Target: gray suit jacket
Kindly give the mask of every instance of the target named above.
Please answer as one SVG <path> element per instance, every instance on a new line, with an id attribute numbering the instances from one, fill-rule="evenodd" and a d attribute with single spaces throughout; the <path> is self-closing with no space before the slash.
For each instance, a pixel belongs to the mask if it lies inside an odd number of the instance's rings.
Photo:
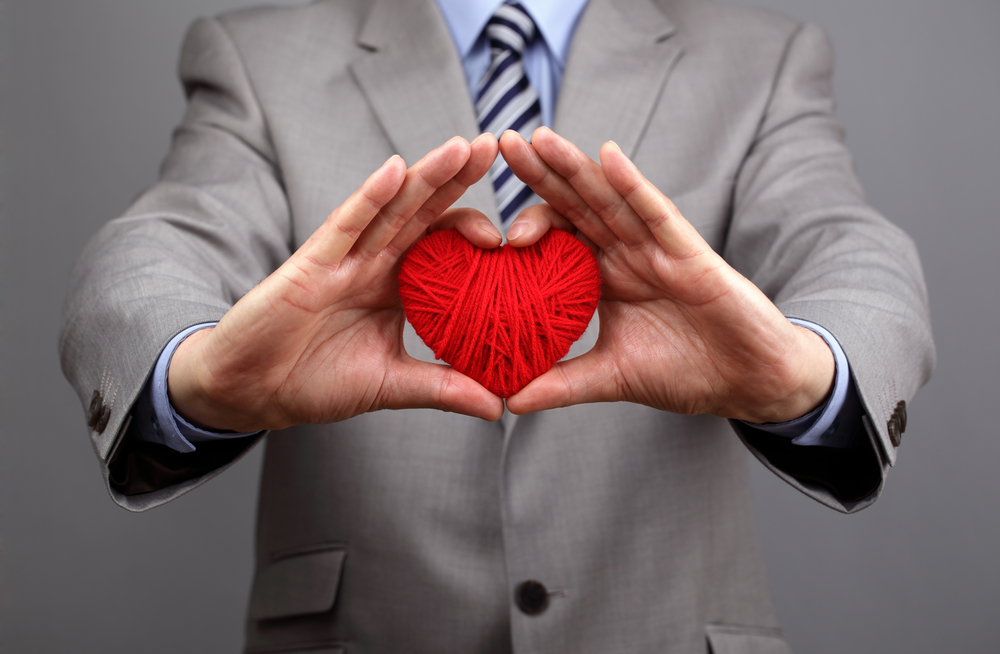
<path id="1" fill-rule="evenodd" d="M 755 534 L 744 445 L 788 483 L 834 509 L 853 512 L 873 502 L 896 452 L 899 401 L 909 400 L 930 373 L 934 359 L 923 276 L 912 241 L 866 205 L 832 111 L 830 48 L 820 30 L 771 14 L 692 0 L 592 0 L 575 31 L 553 126 L 594 158 L 601 143 L 613 138 L 729 262 L 765 291 L 787 315 L 818 322 L 834 333 L 847 353 L 865 416 L 858 448 L 846 455 L 789 446 L 713 417 L 675 415 L 629 404 L 594 404 L 491 422 L 426 410 L 377 412 L 332 425 L 299 427 L 268 435 L 260 498 L 256 573 L 248 619 L 248 651 L 469 652 L 706 652 L 787 652 L 776 619 Z M 249 444 L 180 456 L 203 467 L 163 488 L 140 480 L 151 468 L 131 465 L 130 410 L 165 342 L 187 325 L 220 318 L 232 303 L 285 259 L 370 173 L 395 152 L 411 163 L 455 133 L 472 139 L 478 130 L 459 59 L 433 0 L 330 0 L 303 7 L 243 11 L 197 22 L 187 36 L 179 69 L 191 102 L 157 183 L 88 244 L 78 263 L 67 302 L 61 346 L 64 370 L 92 415 L 90 434 L 114 500 L 131 511 L 150 508 L 192 489 L 227 467 Z M 544 614 L 527 617 L 513 603 L 515 588 L 526 579 L 540 580 L 553 594 Z M 459 201 L 497 217 L 490 186 L 480 182 Z M 414 356 L 433 357 L 408 329 L 405 346 Z M 596 338 L 596 323 L 574 350 L 580 353 Z"/>

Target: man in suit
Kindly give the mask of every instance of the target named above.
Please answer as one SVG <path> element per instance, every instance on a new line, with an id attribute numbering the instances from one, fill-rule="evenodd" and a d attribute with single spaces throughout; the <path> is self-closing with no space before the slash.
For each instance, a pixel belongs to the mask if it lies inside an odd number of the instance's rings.
<path id="1" fill-rule="evenodd" d="M 248 651 L 706 651 L 784 651 L 754 532 L 744 450 L 725 417 L 754 454 L 789 483 L 833 508 L 853 512 L 875 501 L 905 425 L 905 402 L 929 376 L 933 355 L 922 275 L 912 242 L 865 204 L 831 110 L 829 48 L 820 31 L 776 16 L 691 0 L 591 0 L 569 26 L 564 59 L 553 57 L 558 101 L 544 106 L 556 131 L 538 130 L 531 142 L 507 132 L 498 145 L 505 161 L 544 201 L 508 225 L 511 245 L 528 246 L 550 228 L 575 230 L 595 251 L 604 281 L 598 316 L 571 356 L 503 404 L 473 380 L 428 361 L 433 357 L 406 326 L 393 279 L 401 254 L 428 230 L 453 226 L 481 248 L 499 246 L 501 225 L 488 178 L 498 142 L 480 132 L 470 95 L 470 56 L 446 2 L 359 1 L 240 12 L 196 23 L 185 42 L 180 71 L 191 103 L 156 185 L 87 245 L 74 276 L 61 344 L 65 370 L 84 401 L 93 440 L 114 500 L 135 511 L 158 505 L 220 473 L 268 430 L 257 539 L 258 560 L 248 622 Z M 559 50 L 539 3 L 526 3 L 550 50 Z"/>

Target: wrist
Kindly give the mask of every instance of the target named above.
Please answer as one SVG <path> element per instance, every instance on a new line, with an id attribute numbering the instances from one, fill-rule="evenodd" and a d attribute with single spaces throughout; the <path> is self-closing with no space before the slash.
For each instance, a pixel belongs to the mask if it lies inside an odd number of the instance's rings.
<path id="1" fill-rule="evenodd" d="M 192 424 L 218 431 L 241 431 L 230 426 L 225 412 L 213 398 L 210 382 L 211 377 L 204 362 L 210 360 L 204 353 L 212 328 L 207 328 L 192 334 L 179 344 L 170 361 L 167 376 L 167 393 L 171 406 L 183 419 Z"/>
<path id="2" fill-rule="evenodd" d="M 776 390 L 773 396 L 751 407 L 737 418 L 755 424 L 769 424 L 789 422 L 805 415 L 816 409 L 830 396 L 836 376 L 836 362 L 831 348 L 819 334 L 803 326 L 791 324 L 793 345 L 778 367 L 777 374 L 765 376 L 764 384 Z M 773 383 L 767 383 L 767 377 L 773 377 Z"/>

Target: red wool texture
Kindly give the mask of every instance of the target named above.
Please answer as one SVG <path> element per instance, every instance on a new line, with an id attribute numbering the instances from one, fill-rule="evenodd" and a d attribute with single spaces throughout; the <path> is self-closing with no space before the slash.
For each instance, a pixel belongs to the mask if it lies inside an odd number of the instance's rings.
<path id="1" fill-rule="evenodd" d="M 436 356 L 503 399 L 514 394 L 565 356 L 571 345 L 583 334 L 596 308 L 600 294 L 600 276 L 594 256 L 585 245 L 567 232 L 552 230 L 530 247 L 516 248 L 506 245 L 491 250 L 478 249 L 454 229 L 431 234 L 417 242 L 404 258 L 398 278 L 400 295 L 407 319 Z"/>

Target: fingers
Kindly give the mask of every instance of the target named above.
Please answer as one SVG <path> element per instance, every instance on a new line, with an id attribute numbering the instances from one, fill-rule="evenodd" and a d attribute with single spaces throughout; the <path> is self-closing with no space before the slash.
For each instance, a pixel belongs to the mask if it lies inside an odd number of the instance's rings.
<path id="1" fill-rule="evenodd" d="M 557 172 L 539 156 L 532 144 L 527 143 L 520 135 L 512 131 L 507 131 L 502 136 L 499 143 L 501 153 L 513 172 L 559 213 L 568 218 L 571 223 L 600 248 L 609 249 L 618 241 L 617 237 L 568 180 Z M 539 135 L 550 130 L 541 127 L 534 135 Z"/>
<path id="2" fill-rule="evenodd" d="M 470 378 L 447 366 L 423 362 L 407 357 L 393 364 L 389 372 L 380 402 L 381 408 L 397 409 L 408 408 L 430 408 L 459 413 L 491 421 L 499 420 L 503 413 L 503 401 Z"/>
<path id="3" fill-rule="evenodd" d="M 405 163 L 398 155 L 393 155 L 377 170 L 346 201 L 330 214 L 322 226 L 314 232 L 297 252 L 322 266 L 336 266 L 351 249 L 364 230 L 383 207 L 392 200 L 404 182 L 407 173 Z"/>
<path id="4" fill-rule="evenodd" d="M 448 208 L 472 185 L 479 181 L 489 170 L 496 158 L 498 151 L 498 144 L 496 139 L 491 133 L 483 133 L 470 143 L 470 156 L 464 167 L 449 181 L 438 189 L 418 211 L 415 217 L 426 225 Z"/>
<path id="5" fill-rule="evenodd" d="M 463 207 L 449 209 L 427 227 L 428 232 L 440 231 L 448 229 L 455 229 L 474 245 L 484 249 L 492 249 L 500 246 L 502 242 L 502 236 L 499 231 L 483 213 L 473 208 Z"/>
<path id="6" fill-rule="evenodd" d="M 465 166 L 472 152 L 469 143 L 460 137 L 454 137 L 444 144 L 427 154 L 407 171 L 405 179 L 394 197 L 386 203 L 358 238 L 352 251 L 364 259 L 371 259 L 380 254 L 424 203 L 441 187 L 454 177 Z"/>
<path id="7" fill-rule="evenodd" d="M 551 229 L 555 229 L 575 233 L 576 229 L 572 223 L 549 205 L 544 203 L 527 207 L 517 217 L 508 229 L 507 237 L 508 243 L 515 247 L 526 247 L 535 243 L 546 233 Z"/>
<path id="8" fill-rule="evenodd" d="M 532 146 L 542 160 L 559 175 L 564 178 L 620 241 L 633 248 L 650 242 L 650 231 L 643 220 L 625 199 L 620 191 L 607 178 L 604 170 L 569 141 L 546 128 L 539 128 L 532 137 Z M 648 183 L 639 175 L 634 184 Z"/>
<path id="9" fill-rule="evenodd" d="M 600 156 L 606 178 L 613 187 L 625 200 L 643 222 L 662 248 L 671 255 L 683 258 L 691 256 L 704 249 L 707 245 L 691 224 L 685 219 L 675 205 L 646 179 L 615 143 L 607 142 L 601 148 Z"/>
<path id="10" fill-rule="evenodd" d="M 485 214 L 473 208 L 463 207 L 448 209 L 426 227 L 426 233 L 451 229 L 455 229 L 474 245 L 484 249 L 494 249 L 502 244 L 502 235 Z M 508 240 L 514 247 L 526 247 L 535 243 L 552 228 L 573 233 L 577 230 L 568 220 L 546 204 L 532 205 L 522 211 L 508 231 Z"/>
<path id="11" fill-rule="evenodd" d="M 477 182 L 486 174 L 496 158 L 499 146 L 493 134 L 485 133 L 474 139 L 470 145 L 470 154 L 466 163 L 454 177 L 438 188 L 434 192 L 392 240 L 388 247 L 392 254 L 399 256 L 411 247 L 414 242 L 426 233 L 428 227 L 464 193 L 469 187 Z"/>
<path id="12" fill-rule="evenodd" d="M 550 370 L 532 381 L 518 393 L 507 399 L 506 406 L 513 413 L 520 415 L 542 410 L 595 402 L 616 401 L 622 400 L 617 371 L 611 359 L 594 349 L 585 354 L 570 360 L 556 363 Z"/>
<path id="13" fill-rule="evenodd" d="M 625 199 L 667 253 L 678 258 L 687 258 L 710 248 L 694 227 L 687 221 L 673 202 L 649 182 L 615 142 L 609 141 L 601 147 L 601 162 L 608 180 Z"/>

